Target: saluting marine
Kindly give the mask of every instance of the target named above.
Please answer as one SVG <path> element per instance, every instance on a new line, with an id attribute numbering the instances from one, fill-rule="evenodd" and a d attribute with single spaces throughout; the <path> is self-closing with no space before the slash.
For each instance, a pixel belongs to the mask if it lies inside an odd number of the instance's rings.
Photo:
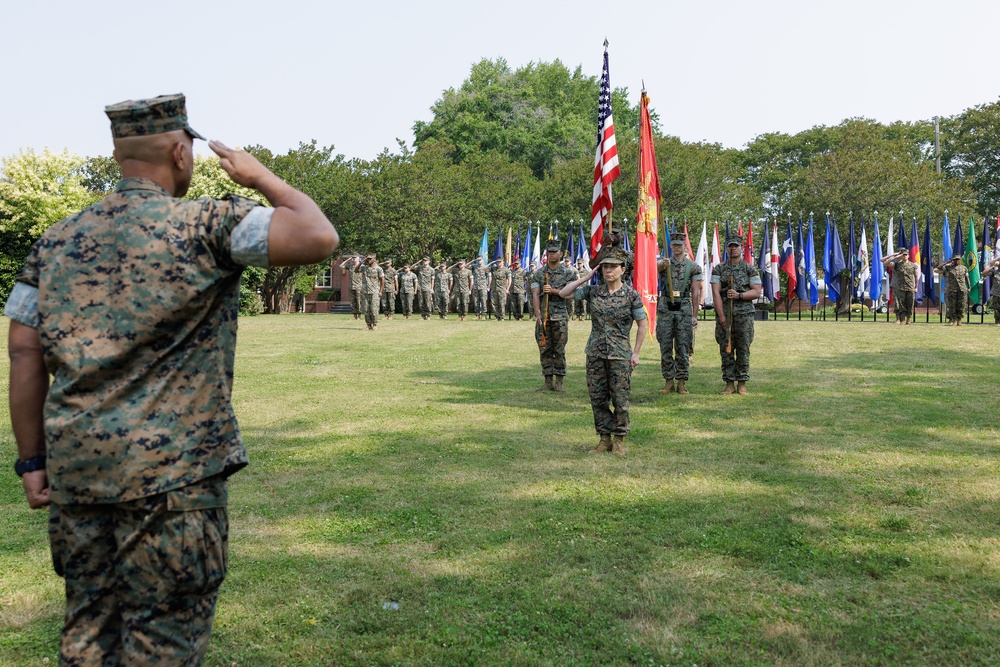
<path id="1" fill-rule="evenodd" d="M 968 271 L 967 267 L 962 263 L 962 253 L 956 250 L 951 259 L 938 265 L 935 269 L 941 276 L 944 283 L 944 288 L 946 311 L 946 316 L 949 325 L 960 326 L 965 316 L 966 308 L 970 286 Z"/>
<path id="2" fill-rule="evenodd" d="M 423 319 L 428 319 L 433 310 L 434 269 L 429 265 L 430 259 L 427 257 L 423 257 L 414 272 L 418 280 L 419 298 L 419 306 L 421 313 Z"/>
<path id="3" fill-rule="evenodd" d="M 882 260 L 883 264 L 892 268 L 892 277 L 890 285 L 894 296 L 895 312 L 898 325 L 909 325 L 913 314 L 917 279 L 919 268 L 915 262 L 909 261 L 907 249 L 897 252 Z"/>
<path id="4" fill-rule="evenodd" d="M 360 274 L 356 272 L 357 267 L 361 264 L 361 256 L 352 256 L 340 265 L 343 274 L 349 275 L 349 285 L 348 290 L 352 312 L 354 319 L 359 319 L 362 313 L 361 293 L 362 281 Z"/>
<path id="5" fill-rule="evenodd" d="M 409 319 L 413 311 L 413 304 L 415 295 L 417 288 L 417 278 L 416 274 L 412 272 L 410 266 L 406 265 L 398 276 L 398 283 L 402 310 L 405 319 Z"/>
<path id="6" fill-rule="evenodd" d="M 368 329 L 373 331 L 377 329 L 379 305 L 384 287 L 385 277 L 384 269 L 377 264 L 375 255 L 371 254 L 359 265 L 354 269 L 355 273 L 360 274 L 362 279 L 361 294 L 362 309 Z"/>
<path id="7" fill-rule="evenodd" d="M 472 272 L 467 268 L 464 260 L 460 260 L 457 264 L 457 270 L 454 274 L 454 278 L 452 289 L 454 295 L 456 311 L 463 322 L 468 312 L 469 301 L 472 290 Z"/>
<path id="8" fill-rule="evenodd" d="M 516 257 L 510 264 L 511 281 L 510 284 L 510 295 L 512 314 L 515 320 L 519 321 L 523 318 L 526 287 L 525 283 L 526 277 L 526 272 L 521 267 Z"/>
<path id="9" fill-rule="evenodd" d="M 395 311 L 396 295 L 398 291 L 398 282 L 395 269 L 393 267 L 391 258 L 385 262 L 384 275 L 385 279 L 382 297 L 382 307 L 387 319 L 391 319 Z"/>
<path id="10" fill-rule="evenodd" d="M 434 274 L 434 287 L 435 303 L 440 319 L 446 319 L 448 312 L 448 304 L 451 291 L 452 276 L 446 269 L 445 263 L 441 262 L 438 266 Z"/>
<path id="11" fill-rule="evenodd" d="M 491 296 L 492 308 L 494 316 L 500 321 L 504 319 L 506 312 L 506 303 L 510 288 L 511 280 L 510 270 L 505 264 L 502 257 L 492 264 L 496 264 L 490 269 L 489 286 Z"/>
<path id="12" fill-rule="evenodd" d="M 477 319 L 481 319 L 487 315 L 488 307 L 488 276 L 484 262 L 484 258 L 480 255 L 474 262 L 472 269 L 474 303 Z"/>

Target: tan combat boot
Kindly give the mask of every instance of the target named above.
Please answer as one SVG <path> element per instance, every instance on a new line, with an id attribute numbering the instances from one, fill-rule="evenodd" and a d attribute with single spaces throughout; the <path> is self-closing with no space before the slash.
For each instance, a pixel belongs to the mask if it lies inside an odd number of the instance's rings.
<path id="1" fill-rule="evenodd" d="M 730 395 L 736 392 L 736 388 L 733 381 L 726 381 L 726 385 L 724 389 L 720 392 L 722 396 L 723 395 Z"/>
<path id="2" fill-rule="evenodd" d="M 553 376 L 553 391 L 560 392 L 565 392 L 565 389 L 563 385 L 563 376 Z"/>
<path id="3" fill-rule="evenodd" d="M 676 390 L 678 394 L 685 395 L 689 394 L 689 391 L 685 388 L 686 380 L 681 379 L 677 381 L 677 386 Z"/>
<path id="4" fill-rule="evenodd" d="M 672 380 L 667 380 L 665 386 L 661 389 L 659 393 L 663 394 L 667 394 L 671 393 L 675 391 L 674 381 Z"/>
<path id="5" fill-rule="evenodd" d="M 740 381 L 737 385 L 737 393 L 740 395 L 748 395 L 749 393 L 746 387 L 746 383 L 744 381 Z"/>
<path id="6" fill-rule="evenodd" d="M 544 385 L 536 391 L 553 391 L 554 389 L 553 380 L 553 376 L 549 375 L 546 375 Z"/>
<path id="7" fill-rule="evenodd" d="M 619 435 L 614 435 L 612 442 L 612 453 L 619 456 L 625 456 L 625 451 L 623 445 L 623 436 Z"/>
<path id="8" fill-rule="evenodd" d="M 612 442 L 610 434 L 602 434 L 600 438 L 600 442 L 592 449 L 587 452 L 589 454 L 601 453 L 611 451 L 612 447 Z"/>

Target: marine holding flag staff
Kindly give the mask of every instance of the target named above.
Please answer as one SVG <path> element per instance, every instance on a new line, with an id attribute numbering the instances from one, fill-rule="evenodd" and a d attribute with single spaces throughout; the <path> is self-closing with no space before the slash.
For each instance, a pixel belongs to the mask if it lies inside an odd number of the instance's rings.
<path id="1" fill-rule="evenodd" d="M 566 374 L 565 348 L 568 338 L 568 314 L 567 303 L 559 291 L 577 278 L 576 271 L 562 264 L 562 248 L 558 239 L 549 239 L 546 248 L 546 263 L 532 274 L 530 281 L 531 285 L 533 308 L 536 320 L 535 335 L 540 351 L 540 360 L 545 381 L 540 391 L 564 391 L 563 379 Z"/>
<path id="2" fill-rule="evenodd" d="M 720 347 L 723 379 L 726 385 L 721 394 L 726 395 L 735 393 L 747 395 L 746 383 L 750 378 L 750 349 L 754 336 L 754 300 L 761 296 L 762 284 L 758 268 L 742 259 L 742 238 L 735 234 L 727 240 L 728 259 L 714 267 L 710 281 L 716 317 L 715 338 Z"/>
<path id="3" fill-rule="evenodd" d="M 271 207 L 237 196 L 183 200 L 192 179 L 193 139 L 201 137 L 188 124 L 183 94 L 119 103 L 106 108 L 114 139 L 114 157 L 125 177 L 106 198 L 50 227 L 34 245 L 3 312 L 12 320 L 9 331 L 11 421 L 20 456 L 15 466 L 31 508 L 50 506 L 49 533 L 54 569 L 65 581 L 66 606 L 59 664 L 82 665 L 198 665 L 207 648 L 219 587 L 227 573 L 227 477 L 249 462 L 231 404 L 240 278 L 245 266 L 308 266 L 331 256 L 340 239 L 313 200 L 281 180 L 249 154 L 210 141 L 230 179 L 265 195 Z"/>

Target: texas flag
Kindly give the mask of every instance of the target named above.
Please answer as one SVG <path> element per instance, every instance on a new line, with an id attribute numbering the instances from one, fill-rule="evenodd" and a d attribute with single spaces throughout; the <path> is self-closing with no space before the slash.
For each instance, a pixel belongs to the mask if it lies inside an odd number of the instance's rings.
<path id="1" fill-rule="evenodd" d="M 791 235 L 791 228 L 789 222 L 785 240 L 783 244 L 779 266 L 781 271 L 785 273 L 787 277 L 787 293 L 790 297 L 795 290 L 797 282 L 796 257 Z"/>

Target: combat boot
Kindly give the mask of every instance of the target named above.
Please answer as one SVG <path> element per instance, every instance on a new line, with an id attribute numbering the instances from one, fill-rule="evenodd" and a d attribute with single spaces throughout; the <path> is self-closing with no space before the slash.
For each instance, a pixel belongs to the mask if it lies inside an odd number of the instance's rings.
<path id="1" fill-rule="evenodd" d="M 588 451 L 588 454 L 602 453 L 611 451 L 612 447 L 612 442 L 610 434 L 601 434 L 599 443 L 592 449 Z"/>
<path id="2" fill-rule="evenodd" d="M 553 391 L 560 392 L 565 392 L 565 389 L 563 385 L 563 376 L 553 376 Z"/>
<path id="3" fill-rule="evenodd" d="M 623 436 L 619 435 L 614 435 L 612 442 L 612 453 L 619 456 L 624 456 L 625 452 L 623 444 Z"/>
<path id="4" fill-rule="evenodd" d="M 673 393 L 675 390 L 674 381 L 672 378 L 671 380 L 667 380 L 665 386 L 661 389 L 659 393 L 666 394 Z"/>
<path id="5" fill-rule="evenodd" d="M 677 386 L 676 390 L 678 394 L 685 395 L 689 394 L 689 391 L 685 388 L 686 381 L 682 379 L 677 381 Z"/>
<path id="6" fill-rule="evenodd" d="M 554 389 L 553 380 L 553 376 L 549 375 L 545 375 L 545 380 L 544 385 L 536 391 L 553 391 Z"/>
<path id="7" fill-rule="evenodd" d="M 740 395 L 748 395 L 749 391 L 747 390 L 745 381 L 739 381 L 737 385 L 737 393 Z"/>
<path id="8" fill-rule="evenodd" d="M 726 381 L 726 387 L 722 390 L 721 395 L 730 395 L 736 392 L 736 387 L 733 381 Z"/>

